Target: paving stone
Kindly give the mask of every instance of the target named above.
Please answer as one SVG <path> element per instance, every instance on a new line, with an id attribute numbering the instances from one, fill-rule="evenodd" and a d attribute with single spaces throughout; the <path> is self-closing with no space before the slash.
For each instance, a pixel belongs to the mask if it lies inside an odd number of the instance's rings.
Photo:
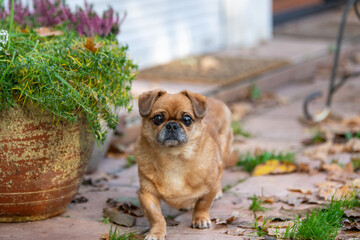
<path id="1" fill-rule="evenodd" d="M 311 175 L 304 173 L 292 173 L 293 174 L 259 176 L 248 178 L 247 180 L 235 186 L 232 190 L 234 192 L 240 196 L 244 196 L 249 197 L 254 194 L 258 195 L 271 196 L 285 197 L 289 193 L 288 188 L 302 188 L 311 190 L 315 190 L 315 183 L 325 181 L 326 177 L 325 173 L 319 173 L 315 175 Z"/>

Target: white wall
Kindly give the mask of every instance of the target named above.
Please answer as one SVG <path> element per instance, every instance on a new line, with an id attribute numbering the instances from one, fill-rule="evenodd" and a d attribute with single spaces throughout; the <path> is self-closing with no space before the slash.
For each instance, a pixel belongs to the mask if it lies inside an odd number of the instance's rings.
<path id="1" fill-rule="evenodd" d="M 127 16 L 121 28 L 121 32 L 118 37 L 119 41 L 129 45 L 129 55 L 136 60 L 142 68 L 165 62 L 192 54 L 199 54 L 214 51 L 222 47 L 222 42 L 221 15 L 219 10 L 220 0 L 116 0 L 92 0 L 95 11 L 102 12 L 109 4 L 117 11 L 121 13 L 127 11 Z M 74 0 L 68 3 L 73 6 L 83 4 L 83 0 Z"/>
<path id="2" fill-rule="evenodd" d="M 272 0 L 222 0 L 224 11 L 224 22 L 223 26 L 225 27 L 225 43 L 227 47 L 250 47 L 255 45 L 262 41 L 272 39 Z"/>
<path id="3" fill-rule="evenodd" d="M 141 68 L 163 63 L 178 58 L 193 54 L 201 54 L 216 51 L 226 47 L 251 47 L 265 40 L 269 40 L 272 36 L 272 0 L 115 0 L 88 0 L 93 3 L 96 11 L 101 12 L 110 5 L 120 13 L 127 12 L 127 17 L 121 28 L 121 32 L 118 40 L 129 45 L 129 55 L 139 63 Z M 68 1 L 73 6 L 83 4 L 83 0 Z"/>

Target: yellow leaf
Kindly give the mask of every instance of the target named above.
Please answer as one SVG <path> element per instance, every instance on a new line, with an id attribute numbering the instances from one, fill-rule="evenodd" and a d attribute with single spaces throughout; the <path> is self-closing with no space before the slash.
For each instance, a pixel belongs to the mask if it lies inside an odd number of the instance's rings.
<path id="1" fill-rule="evenodd" d="M 281 162 L 275 159 L 274 159 L 266 162 L 255 167 L 255 168 L 252 174 L 254 176 L 259 176 L 271 174 L 278 174 L 294 172 L 296 170 L 296 166 L 294 164 L 287 162 Z"/>

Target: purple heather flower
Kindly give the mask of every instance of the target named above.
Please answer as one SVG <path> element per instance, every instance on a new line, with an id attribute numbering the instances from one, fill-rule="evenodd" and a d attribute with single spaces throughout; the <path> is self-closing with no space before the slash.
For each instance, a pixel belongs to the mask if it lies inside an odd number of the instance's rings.
<path id="1" fill-rule="evenodd" d="M 16 0 L 14 8 L 15 13 L 14 17 L 14 21 L 23 26 L 30 26 L 34 27 L 45 26 L 49 27 L 61 24 L 67 24 L 69 29 L 77 31 L 79 35 L 91 36 L 95 35 L 106 36 L 113 34 L 115 35 L 119 33 L 119 29 L 125 17 L 120 21 L 118 14 L 115 14 L 114 10 L 111 8 L 105 11 L 100 18 L 93 9 L 93 6 L 85 1 L 84 4 L 84 9 L 78 7 L 74 13 L 70 9 L 66 4 L 65 1 L 59 0 L 33 0 L 33 11 L 31 12 L 28 6 L 23 6 L 20 0 Z M 5 20 L 10 14 L 11 4 L 9 0 L 9 5 L 7 10 L 4 8 L 0 8 L 0 20 Z"/>

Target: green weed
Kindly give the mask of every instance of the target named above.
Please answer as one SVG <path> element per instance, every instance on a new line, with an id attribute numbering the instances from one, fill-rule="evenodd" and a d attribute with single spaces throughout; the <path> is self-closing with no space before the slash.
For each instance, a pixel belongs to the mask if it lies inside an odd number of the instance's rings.
<path id="1" fill-rule="evenodd" d="M 293 153 L 277 153 L 265 151 L 264 153 L 254 155 L 248 154 L 240 157 L 237 163 L 237 166 L 242 166 L 246 172 L 252 172 L 257 165 L 265 163 L 266 161 L 275 159 L 281 162 L 288 162 L 293 163 L 295 160 L 295 154 Z"/>
<path id="2" fill-rule="evenodd" d="M 226 192 L 230 190 L 232 186 L 230 184 L 226 184 L 222 189 L 223 192 Z"/>
<path id="3" fill-rule="evenodd" d="M 360 131 L 356 132 L 353 133 L 351 132 L 346 132 L 345 135 L 346 140 L 349 140 L 353 138 L 360 138 Z"/>
<path id="4" fill-rule="evenodd" d="M 353 167 L 354 171 L 356 171 L 360 170 L 360 156 L 355 157 L 351 158 L 351 160 Z"/>
<path id="5" fill-rule="evenodd" d="M 251 137 L 251 134 L 243 129 L 243 128 L 240 123 L 241 122 L 235 121 L 232 122 L 232 127 L 234 135 L 239 135 L 247 138 Z"/>
<path id="6" fill-rule="evenodd" d="M 306 218 L 302 220 L 296 219 L 294 225 L 288 229 L 288 230 L 285 234 L 285 238 L 290 239 L 308 239 L 312 240 L 319 239 L 335 239 L 338 233 L 342 226 L 342 221 L 344 218 L 344 210 L 359 206 L 359 202 L 355 193 L 349 197 L 342 197 L 338 202 L 333 198 L 330 203 L 326 204 L 323 208 L 315 210 L 306 214 Z"/>
<path id="7" fill-rule="evenodd" d="M 262 211 L 266 211 L 268 208 L 262 206 L 262 204 L 263 204 L 265 203 L 254 194 L 253 197 L 250 197 L 251 201 L 252 199 L 252 204 L 250 205 L 249 210 L 253 211 L 254 213 L 257 212 Z"/>
<path id="8" fill-rule="evenodd" d="M 313 144 L 323 143 L 326 142 L 326 138 L 324 133 L 320 131 L 316 131 L 311 138 Z"/>
<path id="9" fill-rule="evenodd" d="M 261 226 L 258 224 L 258 220 L 256 219 L 255 218 L 254 226 L 253 226 L 256 230 L 256 234 L 260 237 L 267 235 L 266 226 L 267 222 L 269 221 L 268 219 L 264 221 L 262 225 Z"/>
<path id="10" fill-rule="evenodd" d="M 255 101 L 260 99 L 261 95 L 262 94 L 260 89 L 257 85 L 253 83 L 253 84 L 250 85 L 249 92 L 250 93 L 249 96 L 251 101 Z"/>
<path id="11" fill-rule="evenodd" d="M 110 222 L 110 221 L 109 217 L 103 218 L 105 217 L 101 217 L 100 220 L 102 222 L 105 224 L 111 223 Z"/>
<path id="12" fill-rule="evenodd" d="M 135 234 L 131 232 L 121 232 L 121 230 L 117 228 L 119 227 L 117 225 L 113 231 L 113 225 L 110 226 L 109 235 L 109 240 L 134 240 Z"/>
<path id="13" fill-rule="evenodd" d="M 136 163 L 136 159 L 135 159 L 134 155 L 128 155 L 127 159 L 126 160 L 126 166 L 127 168 L 130 167 Z"/>

